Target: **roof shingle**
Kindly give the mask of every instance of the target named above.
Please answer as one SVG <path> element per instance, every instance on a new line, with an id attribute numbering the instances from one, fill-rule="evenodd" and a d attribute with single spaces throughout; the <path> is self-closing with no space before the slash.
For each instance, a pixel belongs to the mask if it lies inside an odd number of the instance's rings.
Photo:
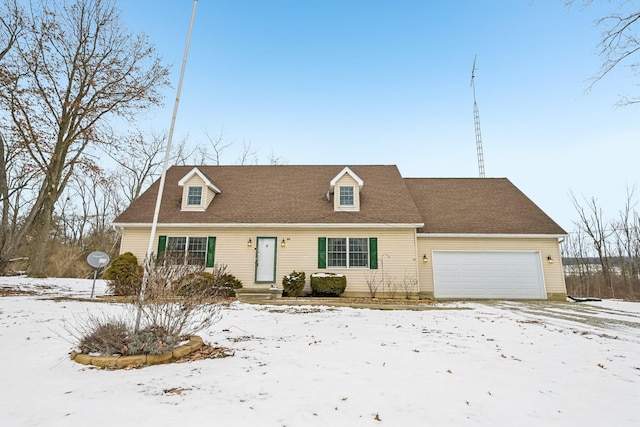
<path id="1" fill-rule="evenodd" d="M 405 178 L 406 185 L 413 197 L 423 219 L 424 225 L 418 232 L 425 233 L 478 234 L 539 234 L 562 235 L 567 233 L 506 178 Z"/>

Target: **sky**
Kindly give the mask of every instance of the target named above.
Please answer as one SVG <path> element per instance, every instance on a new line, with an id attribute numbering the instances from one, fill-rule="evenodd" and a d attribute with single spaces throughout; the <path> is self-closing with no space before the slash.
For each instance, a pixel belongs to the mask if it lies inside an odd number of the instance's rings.
<path id="1" fill-rule="evenodd" d="M 486 177 L 507 177 L 567 231 L 572 231 L 578 217 L 568 194 L 597 199 L 606 216 L 613 218 L 624 205 L 627 188 L 640 183 L 639 166 L 640 106 L 615 107 L 620 96 L 637 94 L 639 80 L 628 67 L 620 67 L 588 91 L 590 80 L 599 70 L 598 44 L 601 30 L 594 22 L 614 10 L 618 2 L 595 2 L 587 7 L 565 7 L 563 1 L 539 0 L 495 0 L 446 2 L 373 0 L 367 1 L 231 0 L 198 0 L 173 142 L 187 138 L 191 145 L 207 142 L 207 135 L 222 134 L 224 143 L 232 144 L 222 152 L 221 164 L 237 164 L 244 143 L 250 143 L 259 164 L 267 164 L 272 156 L 289 165 L 324 164 L 396 164 L 404 177 L 478 177 L 471 82 L 472 63 L 477 56 L 475 82 L 480 118 Z M 174 0 L 159 7 L 155 0 L 119 0 L 123 22 L 131 31 L 146 33 L 166 63 L 172 64 L 171 88 L 166 91 L 165 105 L 140 118 L 133 126 L 143 131 L 169 130 L 193 5 L 192 0 Z"/>
<path id="2" fill-rule="evenodd" d="M 352 309 L 347 307 L 267 305 L 236 302 L 221 307 L 219 321 L 197 334 L 208 344 L 225 348 L 232 357 L 151 366 L 138 369 L 100 370 L 73 362 L 68 354 L 78 343 L 69 334 L 89 324 L 88 317 L 130 319 L 135 311 L 118 304 L 90 302 L 91 279 L 33 279 L 22 277 L 0 277 L 0 323 L 0 347 L 3 351 L 0 372 L 0 425 L 13 427 L 214 425 L 219 426 L 306 426 L 466 426 L 635 427 L 639 425 L 640 377 L 640 303 L 612 300 L 584 303 L 548 302 L 540 304 L 523 301 L 438 303 L 433 311 Z M 104 281 L 97 280 L 96 295 L 104 295 Z"/>

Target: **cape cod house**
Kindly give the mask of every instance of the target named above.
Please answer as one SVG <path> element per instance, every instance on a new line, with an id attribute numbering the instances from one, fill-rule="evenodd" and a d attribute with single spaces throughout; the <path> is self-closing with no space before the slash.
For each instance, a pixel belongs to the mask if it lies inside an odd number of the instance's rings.
<path id="1" fill-rule="evenodd" d="M 395 165 L 312 166 L 287 166 L 173 166 L 167 173 L 156 233 L 157 251 L 165 256 L 165 262 L 227 266 L 227 270 L 241 280 L 244 288 L 255 289 L 279 286 L 283 276 L 294 271 L 305 271 L 308 279 L 312 273 L 331 272 L 347 276 L 346 296 L 369 296 L 368 281 L 384 279 L 388 285 L 377 290 L 404 296 L 406 291 L 422 298 L 457 299 L 478 298 L 531 299 L 565 299 L 566 293 L 559 243 L 567 233 L 505 178 L 403 178 Z M 133 252 L 141 261 L 145 258 L 159 183 L 157 181 L 115 220 L 114 224 L 122 233 L 121 252 Z"/>

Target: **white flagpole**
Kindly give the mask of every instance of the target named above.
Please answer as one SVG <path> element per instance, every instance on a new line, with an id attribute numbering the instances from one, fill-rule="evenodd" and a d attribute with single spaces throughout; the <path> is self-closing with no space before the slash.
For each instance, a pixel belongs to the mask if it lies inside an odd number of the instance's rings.
<path id="1" fill-rule="evenodd" d="M 151 265 L 156 232 L 158 219 L 169 160 L 173 136 L 177 114 L 181 91 L 187 60 L 192 31 L 194 23 L 197 4 L 198 0 L 194 0 L 191 18 L 178 85 L 171 123 L 166 148 L 163 167 L 158 190 L 148 247 L 144 264 L 144 271 L 139 298 L 138 310 L 136 316 L 135 331 L 139 330 L 142 306 L 149 277 L 149 273 Z"/>

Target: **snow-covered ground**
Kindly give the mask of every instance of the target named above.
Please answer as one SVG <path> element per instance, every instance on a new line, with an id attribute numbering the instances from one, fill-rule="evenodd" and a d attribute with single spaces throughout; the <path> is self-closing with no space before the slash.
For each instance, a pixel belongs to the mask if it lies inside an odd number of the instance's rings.
<path id="1" fill-rule="evenodd" d="M 119 309 L 113 305 L 51 297 L 90 295 L 92 280 L 0 278 L 0 288 L 22 289 L 36 294 L 0 297 L 0 426 L 138 426 L 142 425 L 291 426 L 636 426 L 640 425 L 640 304 L 615 301 L 584 303 L 501 302 L 442 304 L 439 311 L 391 311 L 322 307 L 297 307 L 233 303 L 222 311 L 221 321 L 200 334 L 206 341 L 233 349 L 235 357 L 108 372 L 77 364 L 67 357 L 72 345 L 65 337 L 62 319 Z M 104 293 L 104 283 L 98 280 L 97 293 Z"/>

